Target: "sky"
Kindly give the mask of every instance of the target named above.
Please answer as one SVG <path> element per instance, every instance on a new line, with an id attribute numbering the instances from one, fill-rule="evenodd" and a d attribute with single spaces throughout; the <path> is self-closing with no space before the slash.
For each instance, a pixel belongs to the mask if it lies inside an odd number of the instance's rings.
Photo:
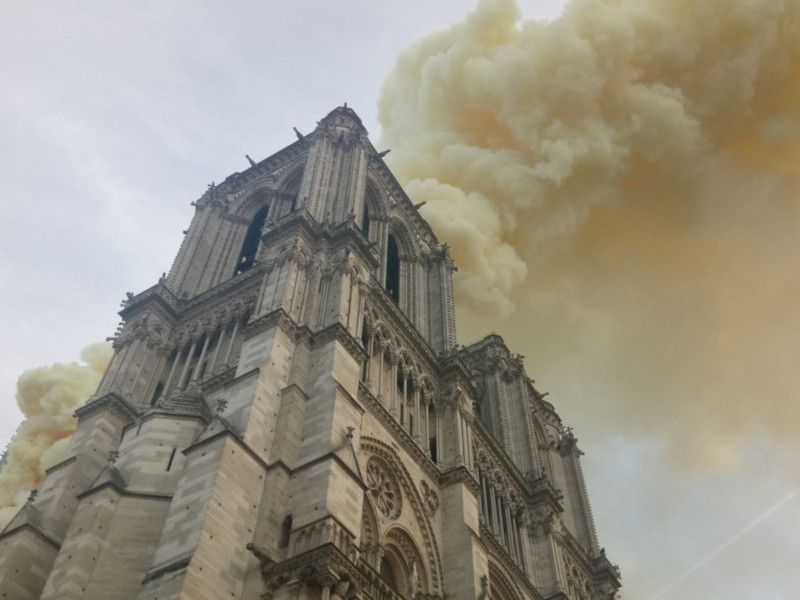
<path id="1" fill-rule="evenodd" d="M 626 11 L 602 11 L 591 1 L 565 2 L 519 2 L 520 16 L 508 2 L 499 2 L 473 2 L 293 2 L 216 4 L 200 2 L 4 3 L 0 34 L 0 196 L 4 217 L 0 222 L 0 321 L 6 342 L 0 366 L 0 441 L 9 439 L 21 418 L 15 400 L 17 378 L 29 367 L 77 360 L 83 348 L 114 333 L 123 292 L 143 290 L 169 269 L 196 200 L 210 183 L 247 167 L 246 153 L 258 161 L 293 141 L 292 126 L 306 132 L 333 107 L 348 102 L 362 117 L 376 146 L 393 148 L 387 159 L 414 199 L 430 199 L 426 214 L 462 266 L 457 284 L 462 343 L 495 329 L 528 358 L 525 367 L 579 436 L 599 537 L 623 572 L 625 599 L 796 598 L 800 593 L 800 505 L 796 434 L 798 426 L 791 335 L 800 321 L 789 306 L 798 287 L 797 240 L 797 113 L 779 104 L 797 99 L 775 87 L 796 58 L 790 33 L 783 16 L 796 2 L 736 2 L 732 15 L 719 16 L 720 1 L 704 3 L 708 12 L 671 14 L 660 1 L 621 2 Z"/>

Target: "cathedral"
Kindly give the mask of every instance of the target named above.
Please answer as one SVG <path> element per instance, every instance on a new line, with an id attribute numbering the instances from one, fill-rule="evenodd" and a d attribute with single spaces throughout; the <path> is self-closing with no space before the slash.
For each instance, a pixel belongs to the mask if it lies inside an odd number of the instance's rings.
<path id="1" fill-rule="evenodd" d="M 280 151 L 209 188 L 193 204 L 195 212 L 173 264 L 155 285 L 123 300 L 120 326 L 113 338 L 114 355 L 95 394 L 76 412 L 77 426 L 65 459 L 47 470 L 45 481 L 0 534 L 0 598 L 57 600 L 306 600 L 494 599 L 609 600 L 617 597 L 621 576 L 598 543 L 575 437 L 526 374 L 521 359 L 495 334 L 463 347 L 456 343 L 451 257 L 384 163 L 355 112 L 346 106 L 333 109 L 315 128 Z"/>

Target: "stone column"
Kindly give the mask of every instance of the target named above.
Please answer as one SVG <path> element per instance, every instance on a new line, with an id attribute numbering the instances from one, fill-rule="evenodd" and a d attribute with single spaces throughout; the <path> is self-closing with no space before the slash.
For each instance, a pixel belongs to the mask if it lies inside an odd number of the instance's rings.
<path id="1" fill-rule="evenodd" d="M 174 375 L 176 369 L 182 353 L 182 349 L 176 347 L 175 351 L 175 355 L 169 374 L 162 391 L 162 395 L 165 395 L 168 391 L 173 379 Z"/>
<path id="2" fill-rule="evenodd" d="M 397 361 L 395 357 L 392 357 L 392 375 L 390 383 L 390 388 L 391 408 L 392 412 L 396 417 L 398 414 L 402 417 L 405 411 L 397 411 L 397 387 L 396 383 L 397 379 Z M 401 426 L 404 426 L 403 419 L 401 419 Z"/>
<path id="3" fill-rule="evenodd" d="M 370 334 L 369 338 L 367 351 L 368 355 L 367 360 L 367 364 L 365 376 L 366 383 L 370 386 L 371 382 L 371 378 L 372 364 L 374 352 L 374 335 Z"/>
<path id="4" fill-rule="evenodd" d="M 382 387 L 384 367 L 384 358 L 385 350 L 383 344 L 378 344 L 380 353 L 379 368 L 377 386 L 377 397 L 381 402 L 385 406 Z"/>
<path id="5" fill-rule="evenodd" d="M 422 439 L 421 432 L 423 429 L 422 425 L 423 421 L 420 409 L 420 395 L 418 387 L 415 384 L 414 389 L 414 433 L 416 437 L 417 442 L 420 443 Z"/>
<path id="6" fill-rule="evenodd" d="M 464 462 L 463 433 L 462 415 L 458 406 L 453 409 L 455 412 L 455 427 L 456 449 L 456 462 Z"/>
<path id="7" fill-rule="evenodd" d="M 429 457 L 430 455 L 430 413 L 431 407 L 429 399 L 424 397 L 425 407 L 425 416 L 424 445 L 428 452 Z"/>
<path id="8" fill-rule="evenodd" d="M 178 383 L 178 389 L 182 389 L 186 383 L 188 372 L 192 357 L 195 351 L 197 342 L 193 340 L 186 355 L 185 360 L 181 374 Z"/>
<path id="9" fill-rule="evenodd" d="M 521 521 L 521 519 L 518 515 L 514 517 L 515 525 L 516 540 L 519 551 L 519 563 L 522 570 L 527 574 L 527 551 L 524 539 L 523 529 L 524 525 Z"/>
<path id="10" fill-rule="evenodd" d="M 510 507 L 507 500 L 504 504 L 507 527 L 506 529 L 507 533 L 507 546 L 510 554 L 514 560 L 516 560 L 517 554 L 516 549 L 514 525 L 512 519 Z"/>
<path id="11" fill-rule="evenodd" d="M 207 371 L 213 374 L 215 370 L 217 360 L 220 349 L 222 345 L 226 328 L 227 327 L 221 325 L 218 338 Z"/>
<path id="12" fill-rule="evenodd" d="M 488 495 L 487 491 L 486 478 L 484 472 L 479 472 L 479 476 L 481 484 L 481 508 L 485 523 L 490 527 L 488 505 Z"/>
<path id="13" fill-rule="evenodd" d="M 499 511 L 496 491 L 494 486 L 490 481 L 489 489 L 491 498 L 492 514 L 492 519 L 491 528 L 496 537 L 500 540 L 502 540 L 499 517 Z"/>
<path id="14" fill-rule="evenodd" d="M 408 401 L 408 371 L 405 369 L 402 370 L 403 382 L 403 396 L 402 400 L 403 404 L 403 421 L 402 426 L 407 430 L 409 434 L 412 434 L 411 427 L 412 421 Z"/>
<path id="15" fill-rule="evenodd" d="M 473 445 L 471 427 L 469 422 L 466 418 L 464 424 L 466 436 L 467 458 L 467 465 L 470 471 L 474 471 Z"/>
<path id="16" fill-rule="evenodd" d="M 226 353 L 224 360 L 224 364 L 229 367 L 229 363 L 231 356 L 232 350 L 237 336 L 240 324 L 240 319 L 237 317 L 235 321 L 231 336 Z"/>
<path id="17" fill-rule="evenodd" d="M 199 376 L 202 366 L 210 341 L 210 336 L 206 335 L 201 351 L 200 355 L 197 362 L 192 374 L 192 380 L 196 380 Z"/>

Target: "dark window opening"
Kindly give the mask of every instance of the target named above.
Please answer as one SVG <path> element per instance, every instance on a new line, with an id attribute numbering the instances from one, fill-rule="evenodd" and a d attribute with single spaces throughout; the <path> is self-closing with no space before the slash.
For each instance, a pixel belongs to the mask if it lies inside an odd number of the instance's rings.
<path id="1" fill-rule="evenodd" d="M 437 462 L 438 459 L 437 454 L 437 441 L 435 437 L 431 437 L 429 440 L 430 455 L 432 462 Z"/>
<path id="2" fill-rule="evenodd" d="M 397 583 L 395 575 L 392 566 L 388 560 L 385 556 L 381 559 L 379 571 L 380 578 L 394 590 L 397 591 Z"/>
<path id="3" fill-rule="evenodd" d="M 176 452 L 176 448 L 174 446 L 169 457 L 168 462 L 166 467 L 166 471 L 170 471 L 173 463 Z"/>
<path id="4" fill-rule="evenodd" d="M 247 230 L 240 254 L 236 265 L 235 276 L 250 269 L 254 264 L 261 236 L 261 232 L 265 223 L 268 213 L 269 206 L 264 206 L 256 213 Z"/>
<path id="5" fill-rule="evenodd" d="M 365 237 L 369 238 L 370 219 L 368 206 L 365 203 L 363 213 L 361 226 L 361 230 Z"/>
<path id="6" fill-rule="evenodd" d="M 400 265 L 399 250 L 394 236 L 390 234 L 388 237 L 386 266 L 386 291 L 395 303 L 399 304 L 400 290 Z"/>
<path id="7" fill-rule="evenodd" d="M 189 367 L 187 371 L 188 378 L 191 379 L 195 369 L 198 361 L 202 352 L 202 347 L 203 337 L 195 342 L 195 349 L 193 354 L 186 359 L 189 361 Z"/>
<path id="8" fill-rule="evenodd" d="M 158 382 L 150 402 L 150 406 L 154 406 L 158 400 L 161 396 L 164 390 L 164 382 Z"/>
<path id="9" fill-rule="evenodd" d="M 292 515 L 290 514 L 285 517 L 282 523 L 281 528 L 281 535 L 279 543 L 279 548 L 287 548 L 289 544 L 290 536 L 292 528 Z"/>
<path id="10" fill-rule="evenodd" d="M 363 363 L 362 368 L 361 380 L 367 382 L 367 374 L 369 362 L 371 360 L 371 356 L 369 356 L 369 334 L 368 330 L 366 326 L 362 326 L 362 333 L 361 340 L 363 348 L 367 351 L 367 356 Z"/>

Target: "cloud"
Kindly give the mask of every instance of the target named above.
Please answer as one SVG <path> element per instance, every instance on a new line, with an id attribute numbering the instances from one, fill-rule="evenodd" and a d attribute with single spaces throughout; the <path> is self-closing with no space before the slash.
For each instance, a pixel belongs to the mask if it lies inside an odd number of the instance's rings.
<path id="1" fill-rule="evenodd" d="M 408 48 L 385 82 L 379 106 L 384 145 L 393 149 L 388 161 L 415 201 L 428 201 L 422 212 L 452 249 L 460 269 L 456 279 L 461 340 L 467 342 L 495 328 L 528 357 L 528 370 L 563 398 L 561 408 L 595 438 L 623 428 L 628 435 L 659 438 L 673 464 L 701 469 L 731 468 L 739 464 L 742 440 L 763 432 L 786 444 L 797 445 L 799 383 L 794 375 L 800 352 L 790 333 L 800 329 L 800 254 L 796 250 L 800 218 L 800 4 L 773 0 L 637 1 L 572 0 L 561 17 L 549 22 L 523 21 L 513 0 L 484 0 L 465 20 Z"/>

